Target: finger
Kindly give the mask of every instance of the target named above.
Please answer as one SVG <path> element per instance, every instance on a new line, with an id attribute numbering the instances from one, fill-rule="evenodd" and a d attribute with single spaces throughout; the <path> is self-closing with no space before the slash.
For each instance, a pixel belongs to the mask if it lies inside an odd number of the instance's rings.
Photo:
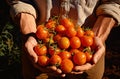
<path id="1" fill-rule="evenodd" d="M 83 74 L 84 71 L 79 71 L 75 72 L 77 71 L 72 71 L 71 74 L 75 74 L 75 75 L 79 74 Z"/>
<path id="2" fill-rule="evenodd" d="M 97 50 L 93 57 L 93 63 L 96 64 L 105 51 L 105 48 L 101 40 L 97 37 L 96 36 L 95 41 L 96 43 L 98 48 L 97 49 Z"/>
<path id="3" fill-rule="evenodd" d="M 86 63 L 85 65 L 79 66 L 75 66 L 74 70 L 75 68 L 75 71 L 85 71 L 91 69 L 94 65 L 89 64 L 91 63 Z"/>

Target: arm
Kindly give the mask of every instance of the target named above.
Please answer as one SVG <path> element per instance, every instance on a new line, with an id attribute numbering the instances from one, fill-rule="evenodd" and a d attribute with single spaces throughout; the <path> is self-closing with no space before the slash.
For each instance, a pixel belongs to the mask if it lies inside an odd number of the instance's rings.
<path id="1" fill-rule="evenodd" d="M 87 63 L 85 65 L 79 66 L 75 66 L 75 70 L 79 71 L 81 72 L 71 72 L 74 74 L 80 74 L 85 71 L 91 69 L 94 65 L 95 67 L 95 65 L 99 60 L 104 53 L 105 52 L 105 48 L 104 43 L 108 36 L 111 30 L 114 26 L 116 23 L 116 22 L 112 17 L 104 15 L 102 15 L 98 16 L 98 17 L 93 28 L 93 30 L 95 33 L 95 47 L 98 48 L 98 49 L 93 56 L 93 64 Z"/>
<path id="2" fill-rule="evenodd" d="M 102 15 L 98 16 L 98 18 L 93 28 L 93 30 L 95 34 L 95 36 L 99 37 L 102 41 L 104 43 L 108 36 L 112 28 L 115 26 L 116 22 L 112 17 L 105 15 Z"/>

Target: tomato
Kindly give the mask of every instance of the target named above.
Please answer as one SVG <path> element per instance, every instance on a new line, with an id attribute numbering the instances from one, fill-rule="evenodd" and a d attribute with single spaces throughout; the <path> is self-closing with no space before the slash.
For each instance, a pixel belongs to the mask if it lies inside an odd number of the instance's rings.
<path id="1" fill-rule="evenodd" d="M 61 49 L 57 47 L 56 48 L 52 46 L 51 45 L 48 49 L 48 51 L 51 56 L 57 54 L 59 54 L 61 51 Z"/>
<path id="2" fill-rule="evenodd" d="M 39 25 L 37 28 L 36 35 L 39 39 L 44 39 L 48 37 L 48 32 L 43 25 Z"/>
<path id="3" fill-rule="evenodd" d="M 71 53 L 67 51 L 63 51 L 59 53 L 59 55 L 62 59 L 71 58 Z"/>
<path id="4" fill-rule="evenodd" d="M 50 59 L 50 64 L 52 65 L 59 66 L 61 64 L 62 60 L 60 56 L 55 54 L 56 55 L 52 55 Z"/>
<path id="5" fill-rule="evenodd" d="M 92 61 L 92 57 L 93 57 L 91 53 L 89 52 L 85 52 L 86 58 L 86 62 L 91 62 Z"/>
<path id="6" fill-rule="evenodd" d="M 70 39 L 70 46 L 73 48 L 79 48 L 81 46 L 81 42 L 79 38 L 76 36 L 72 37 Z"/>
<path id="7" fill-rule="evenodd" d="M 56 34 L 53 38 L 54 41 L 56 42 L 60 41 L 58 40 L 61 39 L 61 35 L 60 34 Z"/>
<path id="8" fill-rule="evenodd" d="M 84 34 L 84 30 L 80 27 L 78 27 L 77 30 L 77 35 L 75 36 L 82 37 Z"/>
<path id="9" fill-rule="evenodd" d="M 74 24 L 67 18 L 61 18 L 60 20 L 60 24 L 64 26 L 65 28 L 74 27 Z"/>
<path id="10" fill-rule="evenodd" d="M 93 31 L 89 29 L 90 30 L 86 30 L 85 33 L 85 35 L 89 36 L 94 37 L 94 32 Z"/>
<path id="11" fill-rule="evenodd" d="M 55 31 L 59 33 L 65 33 L 66 28 L 62 25 L 58 25 L 57 27 L 56 25 Z"/>
<path id="12" fill-rule="evenodd" d="M 77 33 L 77 32 L 74 27 L 70 27 L 66 29 L 66 35 L 69 37 L 74 37 Z"/>
<path id="13" fill-rule="evenodd" d="M 37 44 L 34 48 L 35 53 L 39 56 L 41 55 L 45 55 L 47 52 L 47 47 L 44 45 Z"/>
<path id="14" fill-rule="evenodd" d="M 61 63 L 60 67 L 64 74 L 65 73 L 70 73 L 72 70 L 74 66 L 73 62 L 69 59 L 63 59 L 63 61 Z"/>
<path id="15" fill-rule="evenodd" d="M 70 51 L 68 51 L 72 54 L 70 55 L 73 55 L 80 52 L 78 49 L 72 49 L 74 48 L 70 49 Z"/>
<path id="16" fill-rule="evenodd" d="M 66 37 L 61 37 L 61 38 L 58 42 L 59 47 L 63 49 L 65 49 L 69 48 L 70 44 L 70 42 L 68 38 Z"/>
<path id="17" fill-rule="evenodd" d="M 93 38 L 91 36 L 87 36 L 85 35 L 80 38 L 81 42 L 82 45 L 86 47 L 91 46 L 93 43 Z"/>
<path id="18" fill-rule="evenodd" d="M 56 21 L 52 20 L 48 20 L 48 21 L 45 25 L 47 28 L 52 29 L 50 28 L 55 28 L 56 24 Z"/>
<path id="19" fill-rule="evenodd" d="M 41 66 L 47 66 L 49 63 L 49 58 L 47 56 L 41 55 L 43 56 L 38 56 L 38 64 Z"/>
<path id="20" fill-rule="evenodd" d="M 73 61 L 75 64 L 80 66 L 81 65 L 85 64 L 86 62 L 86 57 L 85 53 L 81 52 L 77 53 L 73 56 Z"/>

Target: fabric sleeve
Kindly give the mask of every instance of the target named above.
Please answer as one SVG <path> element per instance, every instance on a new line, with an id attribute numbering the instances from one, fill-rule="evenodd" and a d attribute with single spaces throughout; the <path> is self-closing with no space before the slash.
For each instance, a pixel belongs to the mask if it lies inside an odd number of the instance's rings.
<path id="1" fill-rule="evenodd" d="M 96 14 L 99 15 L 106 14 L 112 16 L 118 23 L 119 26 L 120 24 L 120 0 L 117 0 L 117 3 L 116 0 L 110 0 L 105 2 L 97 8 L 97 10 Z"/>
<path id="2" fill-rule="evenodd" d="M 24 2 L 18 1 L 17 2 L 13 2 L 13 4 L 11 6 L 10 13 L 12 18 L 14 19 L 17 14 L 22 13 L 26 13 L 31 14 L 36 20 L 36 11 L 34 7 L 30 4 Z"/>

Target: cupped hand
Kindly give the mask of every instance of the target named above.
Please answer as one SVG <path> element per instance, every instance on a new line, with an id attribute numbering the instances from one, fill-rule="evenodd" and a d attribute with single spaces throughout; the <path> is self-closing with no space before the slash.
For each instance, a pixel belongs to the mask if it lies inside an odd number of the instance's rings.
<path id="1" fill-rule="evenodd" d="M 105 51 L 105 47 L 102 41 L 99 37 L 95 37 L 94 40 L 95 48 L 97 48 L 97 49 L 93 56 L 93 63 L 87 63 L 83 65 L 79 66 L 75 66 L 74 69 L 75 70 L 70 73 L 72 74 L 81 74 L 85 71 L 89 70 L 90 69 L 94 66 L 96 65 L 96 64 L 104 53 Z"/>
<path id="2" fill-rule="evenodd" d="M 31 36 L 30 36 L 26 42 L 25 44 L 25 48 L 27 53 L 27 55 L 31 61 L 34 67 L 45 73 L 49 74 L 47 75 L 51 75 L 55 76 L 55 75 L 64 77 L 64 73 L 63 75 L 61 69 L 59 69 L 55 66 L 53 66 L 43 67 L 37 64 L 38 58 L 37 54 L 35 53 L 34 48 L 37 44 L 37 42 L 35 38 Z"/>

